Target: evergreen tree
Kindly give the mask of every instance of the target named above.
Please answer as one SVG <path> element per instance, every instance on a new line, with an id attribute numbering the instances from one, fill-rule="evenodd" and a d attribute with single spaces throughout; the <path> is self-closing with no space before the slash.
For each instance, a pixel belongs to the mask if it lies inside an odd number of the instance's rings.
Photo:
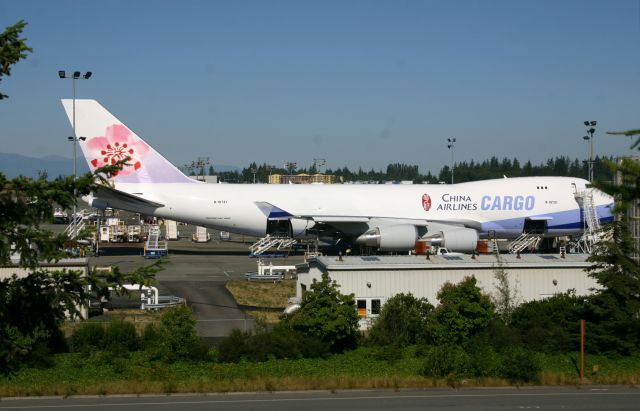
<path id="1" fill-rule="evenodd" d="M 27 52 L 32 52 L 32 48 L 28 47 L 26 43 L 26 38 L 19 38 L 27 24 L 25 21 L 21 20 L 14 25 L 6 28 L 4 32 L 0 33 L 0 83 L 2 80 L 2 76 L 11 76 L 11 67 L 19 61 L 27 57 Z M 8 96 L 0 92 L 0 100 L 8 98 Z"/>
<path id="2" fill-rule="evenodd" d="M 611 351 L 625 354 L 640 349 L 640 266 L 638 262 L 638 255 L 640 251 L 630 233 L 626 212 L 629 207 L 638 207 L 640 203 L 640 164 L 636 159 L 626 158 L 618 164 L 608 162 L 612 171 L 619 174 L 620 180 L 618 184 L 610 182 L 596 182 L 596 186 L 614 197 L 616 201 L 617 220 L 612 227 L 612 239 L 599 245 L 590 258 L 594 265 L 590 273 L 602 287 L 591 300 L 589 318 L 593 325 L 593 343 L 597 351 Z M 631 130 L 628 135 L 633 135 L 639 130 Z"/>

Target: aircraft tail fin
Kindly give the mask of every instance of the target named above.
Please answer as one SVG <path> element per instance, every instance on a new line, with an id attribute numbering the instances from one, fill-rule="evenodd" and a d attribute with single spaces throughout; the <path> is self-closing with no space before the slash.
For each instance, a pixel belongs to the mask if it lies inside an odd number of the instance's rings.
<path id="1" fill-rule="evenodd" d="M 95 100 L 87 99 L 75 99 L 75 126 L 79 144 L 91 171 L 109 164 L 113 164 L 130 156 L 129 164 L 110 178 L 113 182 L 122 183 L 198 183 L 185 175 L 166 159 Z M 74 111 L 72 99 L 63 99 L 62 103 L 70 122 L 73 124 Z"/>

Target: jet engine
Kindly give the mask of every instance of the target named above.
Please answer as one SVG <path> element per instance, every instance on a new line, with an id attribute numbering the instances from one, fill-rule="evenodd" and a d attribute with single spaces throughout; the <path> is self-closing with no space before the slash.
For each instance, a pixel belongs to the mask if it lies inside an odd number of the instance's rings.
<path id="1" fill-rule="evenodd" d="M 415 249 L 415 243 L 418 237 L 417 227 L 413 225 L 405 224 L 399 225 L 392 225 L 376 227 L 367 231 L 356 238 L 355 243 L 375 248 L 381 251 L 406 251 Z"/>
<path id="2" fill-rule="evenodd" d="M 474 229 L 459 227 L 461 228 L 453 227 L 441 230 L 437 234 L 425 237 L 426 240 L 430 242 L 432 246 L 445 247 L 452 251 L 463 252 L 471 252 L 475 250 L 477 246 L 478 236 L 478 232 Z"/>

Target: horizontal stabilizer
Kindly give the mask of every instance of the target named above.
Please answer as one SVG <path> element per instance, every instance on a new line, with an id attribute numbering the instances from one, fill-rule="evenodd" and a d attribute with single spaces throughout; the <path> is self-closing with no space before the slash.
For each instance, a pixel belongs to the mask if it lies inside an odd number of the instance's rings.
<path id="1" fill-rule="evenodd" d="M 160 203 L 148 200 L 144 198 L 108 187 L 107 186 L 103 186 L 94 193 L 94 197 L 98 198 L 107 202 L 112 201 L 119 201 L 124 202 L 138 206 L 144 206 L 156 208 L 162 207 L 165 205 Z"/>

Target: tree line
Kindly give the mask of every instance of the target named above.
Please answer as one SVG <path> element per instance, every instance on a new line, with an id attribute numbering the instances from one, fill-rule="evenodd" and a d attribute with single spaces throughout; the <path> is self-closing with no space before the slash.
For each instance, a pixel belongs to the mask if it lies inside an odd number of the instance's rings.
<path id="1" fill-rule="evenodd" d="M 458 183 L 507 177 L 546 176 L 567 176 L 583 178 L 588 178 L 588 162 L 563 156 L 551 158 L 538 164 L 527 161 L 523 164 L 516 158 L 499 158 L 494 156 L 487 160 L 481 161 L 463 161 L 455 163 L 454 174 L 454 182 Z M 411 181 L 415 183 L 428 183 L 433 184 L 441 182 L 450 183 L 452 172 L 450 165 L 443 166 L 437 174 L 421 174 L 418 166 L 401 163 L 391 163 L 383 170 L 372 169 L 365 171 L 361 167 L 355 170 L 351 170 L 346 166 L 334 169 L 326 169 L 323 173 L 335 175 L 338 182 L 352 182 L 379 183 L 391 181 Z M 190 175 L 218 175 L 220 182 L 237 183 L 252 183 L 255 177 L 256 182 L 267 183 L 271 174 L 288 174 L 293 171 L 263 163 L 259 165 L 254 161 L 249 165 L 241 170 L 217 172 L 214 166 L 209 166 L 208 170 L 191 171 Z M 594 177 L 603 181 L 610 181 L 614 178 L 611 169 L 605 164 L 614 161 L 613 157 L 598 157 L 594 159 Z M 317 174 L 320 170 L 313 165 L 307 168 L 297 168 L 292 172 L 297 173 Z"/>

